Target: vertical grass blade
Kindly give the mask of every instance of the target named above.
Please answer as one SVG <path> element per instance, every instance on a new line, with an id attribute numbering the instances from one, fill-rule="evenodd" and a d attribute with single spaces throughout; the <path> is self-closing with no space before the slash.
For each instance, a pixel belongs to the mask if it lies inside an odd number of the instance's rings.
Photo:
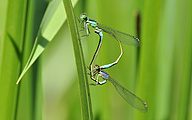
<path id="1" fill-rule="evenodd" d="M 181 86 L 180 94 L 178 116 L 180 120 L 187 120 L 189 115 L 190 114 L 191 114 L 189 107 L 190 105 L 190 97 L 192 94 L 190 91 L 190 89 L 192 86 L 191 72 L 192 68 L 192 34 L 191 36 L 192 30 L 192 16 L 191 11 L 192 13 L 192 9 L 190 5 L 191 3 L 192 5 L 192 1 L 189 2 L 189 4 L 187 0 L 185 1 L 181 1 L 183 2 L 178 4 L 183 6 L 183 10 L 182 14 L 186 14 L 187 15 L 182 18 L 186 17 L 185 18 L 187 19 L 182 19 L 183 27 L 183 33 L 182 35 L 184 40 L 183 43 L 184 46 L 183 47 L 182 67 L 181 68 L 181 79 L 180 88 Z M 181 4 L 183 3 L 184 5 Z"/>
<path id="2" fill-rule="evenodd" d="M 30 70 L 26 76 L 24 78 L 24 82 L 21 83 L 18 87 L 18 91 L 16 107 L 16 114 L 15 119 L 22 120 L 31 120 L 35 119 L 38 120 L 42 119 L 42 98 L 41 73 L 41 68 L 40 59 L 39 59 Z M 26 13 L 24 31 L 23 30 L 24 37 L 21 60 L 21 64 L 20 73 L 27 61 L 31 51 L 34 42 L 34 38 L 37 36 L 39 29 L 40 24 L 42 20 L 42 18 L 45 12 L 46 6 L 47 8 L 48 3 L 44 1 L 35 0 L 31 1 L 26 2 Z M 16 80 L 19 77 L 17 76 Z"/>
<path id="3" fill-rule="evenodd" d="M 154 119 L 156 118 L 153 118 L 157 111 L 156 104 L 157 100 L 156 97 L 157 79 L 157 66 L 158 56 L 157 51 L 158 47 L 157 42 L 159 29 L 160 25 L 159 26 L 161 14 L 162 1 L 160 0 L 152 1 L 154 0 L 148 0 L 150 1 L 145 1 L 144 5 L 143 16 L 141 25 L 141 32 L 142 34 L 140 40 L 141 38 L 141 54 L 140 58 L 139 75 L 139 80 L 138 91 L 139 95 L 146 96 L 144 97 L 145 99 L 143 100 L 147 103 L 148 109 L 148 113 L 146 114 L 142 114 L 138 112 L 136 114 L 136 120 L 149 119 L 151 118 Z"/>
<path id="4" fill-rule="evenodd" d="M 82 119 L 84 120 L 88 120 L 93 119 L 92 116 L 92 110 L 90 96 L 88 83 L 87 78 L 85 66 L 83 55 L 83 54 L 80 41 L 79 36 L 77 29 L 76 20 L 73 10 L 72 5 L 70 0 L 63 0 L 66 12 L 68 23 L 72 39 L 74 51 L 76 62 L 78 77 L 79 81 L 80 97 L 81 101 Z"/>
<path id="5" fill-rule="evenodd" d="M 12 0 L 8 0 L 4 1 L 1 1 L 0 4 L 6 8 L 6 9 L 2 10 L 2 8 L 0 8 L 1 13 L 0 16 L 2 13 L 5 14 L 0 17 L 3 17 L 0 24 L 4 24 L 0 31 L 0 61 L 0 108 L 1 106 L 0 113 L 0 119 L 3 120 L 8 120 L 15 119 L 16 113 L 16 105 L 18 88 L 15 84 L 17 78 L 20 71 L 21 61 L 22 48 L 24 39 L 23 37 L 24 35 L 25 25 L 26 5 L 26 1 L 24 0 L 16 0 L 18 1 Z"/>

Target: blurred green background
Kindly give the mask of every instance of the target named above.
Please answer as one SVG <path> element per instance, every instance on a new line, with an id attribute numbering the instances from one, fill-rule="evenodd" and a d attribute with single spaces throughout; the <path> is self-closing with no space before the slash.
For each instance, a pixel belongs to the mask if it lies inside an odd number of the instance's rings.
<path id="1" fill-rule="evenodd" d="M 96 20 L 100 23 L 115 29 L 138 37 L 142 43 L 139 48 L 123 45 L 124 54 L 117 65 L 111 68 L 106 70 L 111 76 L 129 90 L 134 93 L 147 103 L 148 107 L 148 113 L 142 113 L 138 111 L 125 102 L 117 92 L 109 81 L 105 85 L 99 86 L 90 86 L 90 92 L 94 120 L 167 120 L 192 120 L 192 84 L 191 80 L 192 42 L 192 0 L 186 0 L 120 0 L 116 1 L 106 0 L 79 0 L 74 8 L 75 15 L 79 18 L 82 13 L 86 13 L 91 18 Z M 6 0 L 0 2 L 0 14 L 1 16 L 0 23 L 0 104 L 1 108 L 0 113 L 0 119 L 5 120 L 16 119 L 20 120 L 24 119 L 63 120 L 76 120 L 81 119 L 81 109 L 76 67 L 73 48 L 67 21 L 64 23 L 42 55 L 29 70 L 22 80 L 22 83 L 18 86 L 15 85 L 22 69 L 25 65 L 37 34 L 43 16 L 49 1 L 42 1 Z M 104 65 L 112 62 L 116 60 L 120 53 L 119 44 L 115 39 L 104 33 L 102 46 L 95 64 Z M 89 65 L 98 43 L 99 38 L 94 32 L 94 28 L 90 28 L 91 35 L 81 40 L 86 65 Z M 20 31 L 19 27 L 25 28 Z M 93 81 L 88 77 L 89 82 Z"/>

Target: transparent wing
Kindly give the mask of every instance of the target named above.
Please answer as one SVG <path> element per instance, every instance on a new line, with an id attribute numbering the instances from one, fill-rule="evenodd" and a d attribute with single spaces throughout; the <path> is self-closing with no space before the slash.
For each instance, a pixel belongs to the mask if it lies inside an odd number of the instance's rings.
<path id="1" fill-rule="evenodd" d="M 148 110 L 146 103 L 134 94 L 132 93 L 128 90 L 122 86 L 115 80 L 109 76 L 108 80 L 112 83 L 118 92 L 124 99 L 125 101 L 135 108 L 141 111 L 142 112 L 147 112 Z"/>
<path id="2" fill-rule="evenodd" d="M 97 23 L 99 28 L 101 28 L 104 32 L 108 33 L 114 37 L 114 38 L 119 40 L 123 43 L 131 46 L 140 46 L 140 40 L 137 38 L 131 35 L 118 31 L 113 29 L 101 24 Z"/>

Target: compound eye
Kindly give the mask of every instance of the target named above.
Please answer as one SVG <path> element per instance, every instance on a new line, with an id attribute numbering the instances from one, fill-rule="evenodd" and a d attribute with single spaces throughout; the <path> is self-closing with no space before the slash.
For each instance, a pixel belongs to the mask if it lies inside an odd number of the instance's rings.
<path id="1" fill-rule="evenodd" d="M 82 20 L 87 18 L 87 14 L 83 13 L 80 17 Z"/>
<path id="2" fill-rule="evenodd" d="M 100 66 L 98 65 L 94 65 L 94 69 L 96 70 L 100 68 Z"/>

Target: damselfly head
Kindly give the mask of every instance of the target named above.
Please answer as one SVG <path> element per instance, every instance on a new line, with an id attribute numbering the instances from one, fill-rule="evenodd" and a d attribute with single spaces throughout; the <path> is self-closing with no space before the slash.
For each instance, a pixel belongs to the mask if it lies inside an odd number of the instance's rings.
<path id="1" fill-rule="evenodd" d="M 88 14 L 84 13 L 83 14 L 82 13 L 80 17 L 83 21 L 85 19 L 86 21 L 87 17 L 87 15 Z"/>
<path id="2" fill-rule="evenodd" d="M 101 70 L 99 69 L 101 69 L 99 65 L 94 65 L 94 70 L 99 71 Z"/>

